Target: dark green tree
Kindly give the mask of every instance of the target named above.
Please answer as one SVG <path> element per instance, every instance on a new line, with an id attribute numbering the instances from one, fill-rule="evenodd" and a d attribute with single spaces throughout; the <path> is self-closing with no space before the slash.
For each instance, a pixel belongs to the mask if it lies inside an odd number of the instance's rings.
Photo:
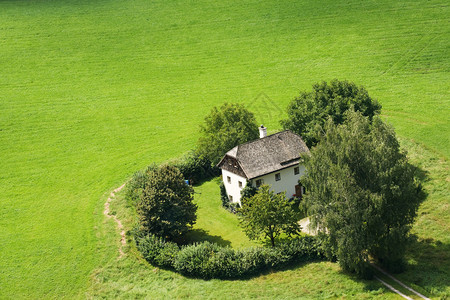
<path id="1" fill-rule="evenodd" d="M 225 103 L 218 108 L 214 107 L 209 114 L 205 117 L 205 121 L 201 128 L 201 136 L 198 142 L 198 152 L 214 164 L 217 164 L 227 151 L 238 145 L 258 138 L 259 134 L 258 129 L 254 115 L 250 112 L 241 104 L 235 104 Z"/>
<path id="2" fill-rule="evenodd" d="M 196 213 L 197 207 L 193 202 L 193 188 L 185 183 L 182 175 L 178 168 L 170 165 L 163 165 L 149 170 L 147 175 L 145 186 L 140 195 L 140 200 L 137 205 L 137 211 L 139 216 L 140 230 L 146 233 L 152 233 L 158 236 L 174 240 L 188 231 L 196 221 Z"/>
<path id="3" fill-rule="evenodd" d="M 335 79 L 329 83 L 325 82 L 314 84 L 311 92 L 303 92 L 290 103 L 287 110 L 288 118 L 280 122 L 283 127 L 301 135 L 308 147 L 316 146 L 324 125 L 327 120 L 331 117 L 335 124 L 342 124 L 346 118 L 345 112 L 351 108 L 354 110 L 359 111 L 370 119 L 375 115 L 380 113 L 381 105 L 375 100 L 370 97 L 366 89 L 362 86 L 358 87 L 354 83 Z"/>
<path id="4" fill-rule="evenodd" d="M 269 239 L 273 248 L 275 245 L 275 240 L 280 234 L 284 233 L 290 236 L 299 234 L 301 229 L 298 223 L 298 216 L 285 196 L 285 193 L 275 194 L 270 190 L 268 185 L 262 185 L 253 197 L 241 199 L 241 208 L 238 208 L 240 224 L 247 236 L 253 240 Z"/>
<path id="5" fill-rule="evenodd" d="M 258 189 L 252 185 L 251 181 L 247 181 L 246 186 L 241 190 L 240 195 L 241 193 L 241 198 L 249 198 L 253 196 L 257 193 Z"/>
<path id="6" fill-rule="evenodd" d="M 301 180 L 306 188 L 305 202 L 312 221 L 324 235 L 328 245 L 329 252 L 335 254 L 343 269 L 356 273 L 363 278 L 371 276 L 367 261 L 371 257 L 390 269 L 401 266 L 408 239 L 408 234 L 423 196 L 420 185 L 416 180 L 414 167 L 408 163 L 406 153 L 401 151 L 393 129 L 382 122 L 379 117 L 374 117 L 372 123 L 359 112 L 347 111 L 343 125 L 335 125 L 332 119 L 327 122 L 325 132 L 317 146 L 311 150 L 311 156 L 304 156 L 307 173 Z"/>

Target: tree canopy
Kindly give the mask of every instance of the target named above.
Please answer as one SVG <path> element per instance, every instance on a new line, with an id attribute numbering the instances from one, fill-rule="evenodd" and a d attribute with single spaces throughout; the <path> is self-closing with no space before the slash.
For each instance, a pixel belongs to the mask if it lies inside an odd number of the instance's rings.
<path id="1" fill-rule="evenodd" d="M 290 236 L 300 233 L 300 226 L 298 223 L 298 216 L 287 199 L 285 193 L 275 194 L 270 190 L 268 185 L 262 185 L 254 196 L 247 198 L 241 200 L 242 207 L 238 209 L 240 222 L 241 226 L 248 237 L 253 240 L 269 239 L 272 246 L 275 246 L 275 240 L 280 234 L 284 233 Z"/>
<path id="2" fill-rule="evenodd" d="M 342 124 L 346 118 L 345 112 L 351 108 L 354 110 L 359 111 L 370 119 L 375 115 L 380 113 L 381 106 L 376 100 L 371 98 L 365 88 L 348 81 L 340 81 L 336 79 L 329 83 L 325 82 L 314 84 L 311 92 L 303 92 L 290 103 L 287 110 L 288 118 L 280 122 L 283 128 L 288 129 L 300 135 L 309 147 L 315 146 L 325 123 L 330 117 L 335 124 Z"/>
<path id="3" fill-rule="evenodd" d="M 203 156 L 210 160 L 213 164 L 217 164 L 227 151 L 238 145 L 258 138 L 259 134 L 258 129 L 254 115 L 241 104 L 235 104 L 225 103 L 218 108 L 214 107 L 211 111 L 205 118 L 204 123 L 201 127 L 201 136 L 198 142 L 198 152 Z"/>
<path id="4" fill-rule="evenodd" d="M 370 256 L 392 271 L 401 265 L 408 239 L 408 235 L 423 194 L 415 176 L 415 168 L 409 164 L 405 152 L 401 151 L 393 129 L 382 122 L 379 117 L 374 117 L 372 123 L 359 112 L 347 111 L 342 125 L 335 125 L 333 119 L 327 120 L 325 132 L 317 146 L 311 150 L 311 156 L 304 156 L 307 173 L 301 180 L 307 192 L 304 198 L 312 221 L 324 235 L 330 251 L 334 253 L 343 269 L 354 272 L 363 277 L 371 275 L 367 263 Z"/>
<path id="5" fill-rule="evenodd" d="M 196 213 L 197 207 L 193 202 L 193 188 L 186 184 L 180 171 L 176 167 L 169 165 L 163 165 L 148 170 L 144 187 L 140 195 L 140 200 L 137 205 L 137 211 L 139 215 L 140 230 L 146 233 L 151 233 L 164 238 L 173 239 L 179 237 L 189 230 L 196 221 Z"/>

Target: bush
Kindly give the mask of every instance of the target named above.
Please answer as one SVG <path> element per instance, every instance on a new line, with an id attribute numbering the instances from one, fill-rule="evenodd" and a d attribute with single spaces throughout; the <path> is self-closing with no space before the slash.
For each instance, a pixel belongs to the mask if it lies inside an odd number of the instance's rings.
<path id="1" fill-rule="evenodd" d="M 295 238 L 287 242 L 281 244 L 279 247 L 284 255 L 290 257 L 294 260 L 299 261 L 307 261 L 317 259 L 322 259 L 326 257 L 325 253 L 324 246 L 320 238 L 316 237 L 308 236 L 303 236 L 305 237 Z"/>
<path id="2" fill-rule="evenodd" d="M 150 234 L 145 236 L 141 233 L 135 236 L 136 242 L 145 259 L 151 263 L 158 266 L 175 269 L 178 272 L 186 276 L 206 279 L 217 278 L 226 279 L 237 278 L 241 278 L 246 276 L 257 275 L 264 271 L 283 267 L 291 263 L 308 261 L 325 258 L 322 250 L 321 241 L 315 237 L 300 237 L 283 243 L 278 247 L 273 248 L 255 247 L 239 250 L 235 250 L 228 247 L 224 247 L 208 242 L 204 242 L 191 245 L 185 246 L 180 249 L 175 243 L 163 241 L 165 240 Z"/>
<path id="3" fill-rule="evenodd" d="M 211 161 L 204 157 L 201 157 L 196 151 L 192 151 L 174 164 L 180 171 L 183 175 L 185 179 L 189 180 L 191 184 L 198 183 L 202 181 L 220 175 L 219 168 L 212 166 Z"/>
<path id="4" fill-rule="evenodd" d="M 222 204 L 223 207 L 233 213 L 236 213 L 239 206 L 239 204 L 238 203 L 234 203 L 230 201 L 224 185 L 223 181 L 221 181 L 219 187 L 220 187 L 220 191 Z"/>
<path id="5" fill-rule="evenodd" d="M 184 247 L 180 252 L 175 261 L 174 266 L 176 270 L 182 274 L 192 276 L 203 278 L 211 278 L 219 272 L 215 272 L 214 263 L 209 261 L 215 256 L 215 254 L 221 250 L 221 247 L 216 244 L 213 244 L 209 242 L 204 242 Z"/>
<path id="6" fill-rule="evenodd" d="M 241 199 L 248 198 L 250 198 L 254 196 L 258 191 L 258 189 L 252 185 L 250 181 L 247 181 L 246 185 L 241 191 Z"/>
<path id="7" fill-rule="evenodd" d="M 136 239 L 137 248 L 142 254 L 145 259 L 151 263 L 160 267 L 173 268 L 174 262 L 177 255 L 180 250 L 179 246 L 175 243 L 166 241 L 162 238 L 151 234 L 142 236 Z"/>
<path id="8" fill-rule="evenodd" d="M 148 174 L 156 168 L 156 165 L 150 165 L 143 171 L 139 171 L 134 173 L 130 181 L 126 185 L 125 195 L 127 202 L 128 206 L 134 206 L 138 203 L 143 191 L 145 187 L 145 184 L 148 178 Z"/>

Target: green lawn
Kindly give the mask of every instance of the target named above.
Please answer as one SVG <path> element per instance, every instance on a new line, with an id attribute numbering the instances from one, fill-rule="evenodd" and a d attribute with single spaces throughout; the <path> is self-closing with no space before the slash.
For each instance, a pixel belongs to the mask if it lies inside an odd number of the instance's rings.
<path id="1" fill-rule="evenodd" d="M 198 126 L 211 107 L 227 101 L 244 103 L 255 112 L 258 121 L 275 130 L 287 104 L 300 90 L 309 89 L 312 83 L 337 77 L 365 85 L 371 94 L 381 102 L 386 120 L 394 125 L 399 135 L 419 144 L 417 152 L 426 151 L 434 164 L 428 176 L 436 181 L 414 229 L 423 237 L 441 241 L 444 247 L 431 240 L 428 249 L 448 247 L 448 173 L 450 109 L 449 100 L 449 4 L 445 1 L 265 1 L 117 1 L 48 1 L 0 0 L 0 166 L 0 298 L 39 298 L 84 297 L 91 284 L 92 272 L 114 260 L 117 252 L 111 245 L 113 237 L 104 236 L 102 207 L 108 193 L 145 165 L 178 157 L 193 147 L 198 136 Z M 179 297 L 201 292 L 206 284 L 218 295 L 227 295 L 225 286 L 245 291 L 249 282 L 240 282 L 237 286 L 219 281 L 196 283 L 165 272 L 158 282 L 154 277 L 143 280 L 158 292 L 169 295 L 170 286 L 177 288 Z M 307 268 L 322 279 L 333 273 L 336 281 L 324 291 L 334 291 L 345 297 L 338 285 L 347 278 L 336 273 L 334 264 L 321 263 Z M 253 279 L 253 291 L 266 286 L 269 295 L 286 292 L 305 272 L 292 271 L 296 281 L 277 286 L 277 280 Z M 128 263 L 135 272 L 152 272 L 137 266 L 138 262 L 128 262 L 112 267 L 124 269 Z M 207 233 L 231 241 L 231 233 L 219 230 Z M 132 290 L 134 273 L 125 279 Z M 241 235 L 233 244 L 245 243 Z"/>
<path id="2" fill-rule="evenodd" d="M 195 187 L 195 201 L 199 208 L 197 214 L 198 219 L 194 226 L 194 230 L 187 235 L 187 239 L 193 242 L 206 240 L 217 243 L 223 246 L 229 246 L 235 248 L 253 246 L 257 244 L 250 241 L 239 227 L 239 223 L 237 217 L 233 214 L 222 208 L 220 200 L 219 178 L 218 178 Z"/>

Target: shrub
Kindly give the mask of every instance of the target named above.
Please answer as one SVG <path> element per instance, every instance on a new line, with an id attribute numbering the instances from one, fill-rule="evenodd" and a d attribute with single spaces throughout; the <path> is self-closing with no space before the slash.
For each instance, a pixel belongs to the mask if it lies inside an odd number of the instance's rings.
<path id="1" fill-rule="evenodd" d="M 241 199 L 248 198 L 250 198 L 254 196 L 258 191 L 258 189 L 252 185 L 250 181 L 247 181 L 246 185 L 241 191 Z"/>
<path id="2" fill-rule="evenodd" d="M 187 275 L 204 278 L 211 278 L 211 270 L 208 270 L 208 264 L 210 257 L 220 250 L 220 246 L 213 244 L 209 242 L 204 242 L 184 247 L 180 252 L 177 257 L 174 264 L 175 269 L 182 274 Z"/>
<path id="3" fill-rule="evenodd" d="M 137 248 L 142 254 L 145 259 L 151 263 L 161 267 L 173 268 L 174 262 L 177 255 L 180 250 L 179 246 L 175 243 L 166 241 L 162 238 L 151 234 L 139 237 L 136 240 Z"/>
<path id="4" fill-rule="evenodd" d="M 227 193 L 223 182 L 221 180 L 219 187 L 220 187 L 220 191 L 222 204 L 223 207 L 233 213 L 236 213 L 239 206 L 239 204 L 238 203 L 234 203 L 230 201 Z"/>
<path id="5" fill-rule="evenodd" d="M 192 245 L 185 246 L 180 249 L 175 243 L 163 241 L 164 239 L 151 235 L 143 235 L 140 233 L 135 237 L 138 248 L 142 253 L 145 259 L 151 263 L 158 266 L 175 269 L 178 272 L 186 276 L 208 279 L 215 278 L 229 279 L 234 278 L 241 278 L 245 276 L 257 275 L 266 270 L 280 268 L 294 262 L 307 261 L 324 258 L 320 240 L 315 237 L 301 237 L 283 243 L 278 247 L 273 248 L 255 247 L 239 250 L 234 250 L 228 247 L 224 247 L 208 242 L 197 243 Z"/>
<path id="6" fill-rule="evenodd" d="M 180 171 L 183 174 L 184 178 L 189 180 L 191 184 L 194 184 L 202 181 L 219 175 L 220 173 L 218 168 L 212 165 L 211 161 L 205 157 L 199 155 L 197 151 L 191 151 L 191 152 L 178 161 L 174 164 Z"/>
<path id="7" fill-rule="evenodd" d="M 125 198 L 126 196 L 127 203 L 129 206 L 133 206 L 137 204 L 138 203 L 143 190 L 144 190 L 146 182 L 148 178 L 148 174 L 156 168 L 156 165 L 150 165 L 143 171 L 139 171 L 133 174 L 132 178 L 131 179 L 126 185 Z"/>

